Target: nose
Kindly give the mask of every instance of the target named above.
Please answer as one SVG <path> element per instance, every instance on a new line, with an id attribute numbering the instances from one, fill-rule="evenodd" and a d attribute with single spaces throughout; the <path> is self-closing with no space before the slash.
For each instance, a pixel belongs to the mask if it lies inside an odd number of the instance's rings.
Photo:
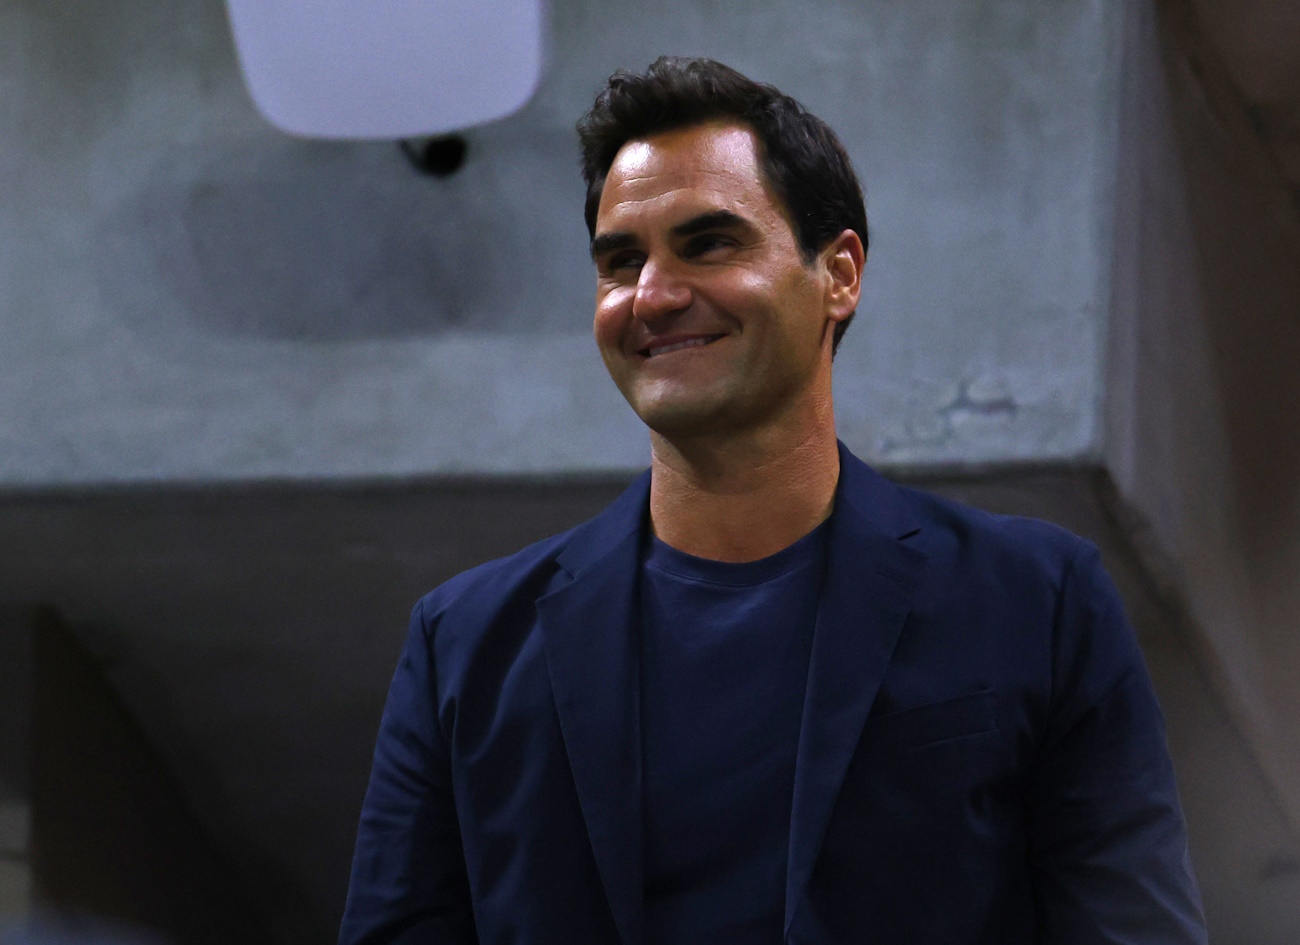
<path id="1" fill-rule="evenodd" d="M 651 322 L 688 307 L 692 300 L 691 290 L 671 265 L 665 265 L 653 259 L 647 259 L 642 265 L 639 275 L 633 303 L 633 316 L 642 321 Z"/>

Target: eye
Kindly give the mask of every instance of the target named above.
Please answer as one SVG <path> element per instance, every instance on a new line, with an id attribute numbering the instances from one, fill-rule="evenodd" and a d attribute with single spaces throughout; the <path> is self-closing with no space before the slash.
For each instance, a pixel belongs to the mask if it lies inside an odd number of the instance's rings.
<path id="1" fill-rule="evenodd" d="M 685 255 L 689 258 L 701 256 L 732 247 L 736 244 L 732 238 L 719 234 L 705 233 L 692 237 L 688 242 L 685 249 Z"/>
<path id="2" fill-rule="evenodd" d="M 622 273 L 639 271 L 644 261 L 644 253 L 631 251 L 613 253 L 604 259 L 599 267 L 603 273 Z"/>

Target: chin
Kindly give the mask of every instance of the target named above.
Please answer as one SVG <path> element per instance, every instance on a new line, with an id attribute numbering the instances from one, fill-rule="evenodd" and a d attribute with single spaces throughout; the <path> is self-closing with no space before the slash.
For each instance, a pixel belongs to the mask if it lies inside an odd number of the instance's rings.
<path id="1" fill-rule="evenodd" d="M 648 428 L 666 439 L 673 440 L 688 439 L 725 432 L 735 429 L 740 424 L 728 404 L 697 399 L 688 402 L 664 400 L 634 405 L 635 411 Z"/>

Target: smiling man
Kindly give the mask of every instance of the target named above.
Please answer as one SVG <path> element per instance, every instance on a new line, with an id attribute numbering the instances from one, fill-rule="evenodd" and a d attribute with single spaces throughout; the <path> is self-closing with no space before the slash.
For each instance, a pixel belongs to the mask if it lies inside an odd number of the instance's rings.
<path id="1" fill-rule="evenodd" d="M 1048 943 L 1200 943 L 1206 940 L 1159 711 L 1134 636 L 1092 546 L 1046 523 L 989 515 L 886 482 L 836 442 L 831 360 L 858 303 L 868 235 L 860 187 L 833 131 L 785 95 L 712 61 L 663 58 L 642 75 L 617 72 L 579 124 L 596 286 L 595 339 L 611 377 L 650 432 L 653 464 L 605 513 L 573 530 L 461 575 L 419 601 L 389 694 L 362 816 L 341 943 L 887 943 L 933 945 Z"/>

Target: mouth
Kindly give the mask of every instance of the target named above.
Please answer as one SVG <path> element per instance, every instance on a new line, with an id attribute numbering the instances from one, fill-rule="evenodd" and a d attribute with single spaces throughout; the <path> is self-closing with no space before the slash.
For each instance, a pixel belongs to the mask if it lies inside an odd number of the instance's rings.
<path id="1" fill-rule="evenodd" d="M 646 358 L 651 358 L 678 351 L 706 346 L 723 337 L 722 333 L 711 335 L 701 335 L 678 339 L 666 339 L 638 351 L 640 355 Z"/>

